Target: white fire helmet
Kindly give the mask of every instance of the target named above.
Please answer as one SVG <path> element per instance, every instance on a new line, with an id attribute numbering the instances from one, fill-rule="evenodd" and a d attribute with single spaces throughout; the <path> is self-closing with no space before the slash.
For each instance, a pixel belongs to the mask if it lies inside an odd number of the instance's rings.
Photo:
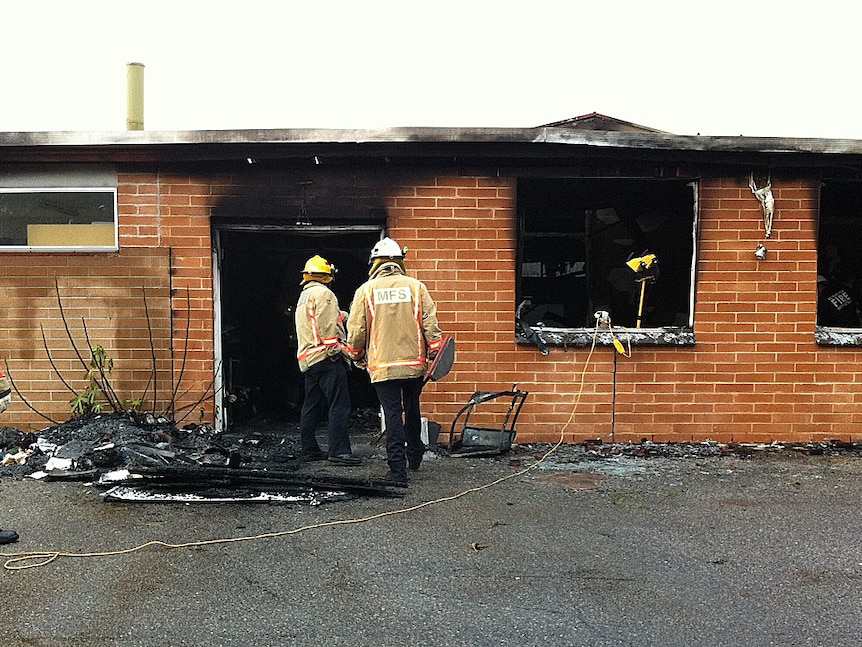
<path id="1" fill-rule="evenodd" d="M 385 258 L 394 259 L 403 259 L 406 253 L 406 248 L 402 250 L 398 243 L 389 237 L 385 237 L 376 243 L 371 252 L 369 262 L 370 263 L 377 259 Z"/>

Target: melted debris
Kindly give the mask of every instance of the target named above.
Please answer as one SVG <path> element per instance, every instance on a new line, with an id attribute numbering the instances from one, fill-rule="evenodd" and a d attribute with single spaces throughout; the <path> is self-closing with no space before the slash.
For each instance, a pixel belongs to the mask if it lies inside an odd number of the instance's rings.
<path id="1" fill-rule="evenodd" d="M 780 443 L 723 443 L 712 441 L 677 443 L 657 443 L 644 439 L 637 443 L 606 443 L 600 440 L 591 440 L 576 444 L 561 445 L 551 452 L 555 445 L 548 443 L 520 444 L 513 447 L 513 461 L 520 461 L 526 456 L 538 460 L 551 451 L 548 461 L 555 464 L 598 462 L 622 458 L 639 459 L 661 458 L 672 459 L 694 459 L 717 458 L 750 459 L 778 456 L 798 455 L 811 456 L 819 455 L 834 456 L 862 456 L 862 442 L 852 442 L 836 440 L 827 440 L 820 442 Z"/>
<path id="2" fill-rule="evenodd" d="M 383 479 L 359 479 L 315 471 L 315 464 L 302 464 L 298 458 L 299 438 L 297 423 L 260 420 L 223 434 L 206 425 L 187 425 L 179 428 L 169 421 L 148 414 L 126 413 L 92 415 L 70 420 L 32 434 L 10 427 L 0 428 L 0 477 L 44 476 L 52 480 L 75 479 L 123 489 L 114 491 L 114 497 L 124 500 L 166 500 L 164 491 L 156 492 L 155 481 L 173 483 L 173 494 L 186 500 L 282 501 L 303 500 L 314 505 L 356 496 L 375 495 L 400 496 L 404 492 Z M 551 443 L 514 444 L 502 457 L 516 468 L 544 459 L 542 468 L 567 471 L 588 470 L 610 474 L 643 470 L 649 459 L 726 459 L 747 460 L 777 456 L 862 456 L 862 443 L 834 440 L 800 443 L 723 443 L 712 441 L 680 443 L 658 443 L 643 439 L 637 443 L 607 443 L 597 439 L 575 444 L 556 445 Z M 351 414 L 351 433 L 379 437 L 379 418 L 375 410 L 359 410 Z M 128 489 L 139 485 L 127 479 L 142 479 L 154 484 L 143 492 Z M 116 474 L 132 474 L 117 479 Z M 268 482 L 267 488 L 255 482 Z"/>
<path id="3" fill-rule="evenodd" d="M 75 418 L 32 434 L 9 427 L 0 429 L 0 477 L 29 477 L 53 480 L 84 480 L 113 488 L 105 500 L 176 501 L 306 502 L 312 505 L 364 495 L 403 496 L 403 484 L 394 484 L 382 479 L 357 479 L 350 476 L 325 474 L 300 461 L 298 424 L 294 422 L 275 423 L 262 420 L 227 433 L 218 432 L 210 426 L 191 424 L 178 428 L 169 420 L 135 412 L 118 414 L 98 414 Z M 367 433 L 380 428 L 376 412 L 357 411 L 350 417 L 351 433 Z"/>

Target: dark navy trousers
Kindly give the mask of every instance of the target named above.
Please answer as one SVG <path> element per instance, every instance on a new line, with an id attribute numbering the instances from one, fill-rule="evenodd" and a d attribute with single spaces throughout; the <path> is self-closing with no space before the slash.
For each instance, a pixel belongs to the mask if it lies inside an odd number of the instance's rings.
<path id="1" fill-rule="evenodd" d="M 348 384 L 346 363 L 340 357 L 336 356 L 314 364 L 304 374 L 305 393 L 301 414 L 300 429 L 301 449 L 302 453 L 312 453 L 320 451 L 315 432 L 321 417 L 320 414 L 328 404 L 328 455 L 333 456 L 351 453 L 348 422 L 351 406 Z"/>
<path id="2" fill-rule="evenodd" d="M 423 378 L 418 378 L 390 380 L 373 383 L 379 401 L 382 407 L 386 428 L 386 446 L 388 463 L 394 477 L 406 476 L 408 463 L 414 469 L 418 468 L 425 451 L 425 447 L 421 439 L 421 424 L 420 397 L 423 385 Z"/>

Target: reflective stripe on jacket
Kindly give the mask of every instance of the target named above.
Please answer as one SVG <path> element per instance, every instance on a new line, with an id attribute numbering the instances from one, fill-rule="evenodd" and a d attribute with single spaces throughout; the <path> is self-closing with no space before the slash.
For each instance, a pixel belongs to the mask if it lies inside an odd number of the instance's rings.
<path id="1" fill-rule="evenodd" d="M 436 306 L 424 284 L 416 279 L 406 276 L 396 263 L 386 263 L 379 268 L 370 279 L 357 290 L 354 296 L 347 325 L 348 331 L 347 352 L 356 362 L 364 359 L 372 383 L 386 380 L 412 378 L 424 376 L 429 362 L 429 354 L 435 354 L 442 343 L 442 333 L 438 325 Z"/>
<path id="2" fill-rule="evenodd" d="M 337 355 L 342 352 L 345 333 L 342 315 L 335 294 L 325 285 L 316 281 L 309 281 L 304 285 L 300 295 L 295 313 L 295 322 L 298 342 L 297 357 L 301 371 L 305 372 L 312 366 L 330 356 Z"/>

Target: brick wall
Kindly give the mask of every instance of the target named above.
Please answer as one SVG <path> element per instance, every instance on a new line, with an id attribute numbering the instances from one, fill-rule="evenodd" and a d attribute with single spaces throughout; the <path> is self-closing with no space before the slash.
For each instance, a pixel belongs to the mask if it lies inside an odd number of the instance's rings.
<path id="1" fill-rule="evenodd" d="M 513 320 L 515 291 L 514 202 L 514 181 L 470 177 L 442 177 L 428 179 L 398 190 L 388 205 L 390 233 L 401 245 L 409 248 L 407 259 L 408 272 L 425 282 L 436 302 L 441 329 L 457 339 L 457 361 L 452 373 L 444 381 L 429 384 L 423 394 L 424 412 L 431 420 L 450 421 L 475 389 L 498 389 L 501 379 L 505 388 L 510 388 L 511 369 L 494 361 L 495 353 L 516 353 L 513 340 Z"/>
<path id="2" fill-rule="evenodd" d="M 638 352 L 639 362 L 650 361 L 644 373 L 657 392 L 646 392 L 646 413 L 638 396 L 644 387 L 637 380 L 629 379 L 627 409 L 616 429 L 629 437 L 648 436 L 645 427 L 670 440 L 798 441 L 824 438 L 857 439 L 857 406 L 860 395 L 855 383 L 859 352 L 854 348 L 828 349 L 814 344 L 816 305 L 818 182 L 812 179 L 772 177 L 777 209 L 772 236 L 765 244 L 770 250 L 765 262 L 754 258 L 755 245 L 765 239 L 760 205 L 753 198 L 745 177 L 704 180 L 701 185 L 700 253 L 695 321 L 697 347 L 679 353 L 667 348 L 651 353 Z"/>
<path id="3" fill-rule="evenodd" d="M 148 173 L 121 174 L 118 189 L 120 253 L 3 254 L 4 272 L 0 278 L 7 306 L 0 316 L 3 331 L 2 352 L 20 394 L 4 416 L 4 424 L 32 430 L 70 417 L 69 400 L 86 387 L 86 370 L 78 356 L 89 362 L 88 343 L 102 345 L 115 363 L 111 381 L 122 398 L 132 399 L 146 393 L 145 409 L 160 412 L 172 409 L 177 420 L 209 421 L 213 419 L 212 387 L 214 367 L 210 210 L 213 199 L 213 183 L 192 181 L 189 176 Z M 60 308 L 62 304 L 72 334 L 67 334 Z M 152 370 L 154 353 L 156 368 L 155 381 Z M 59 302 L 55 282 L 59 285 Z"/>
<path id="4" fill-rule="evenodd" d="M 221 183 L 175 174 L 131 174 L 122 176 L 119 186 L 120 248 L 156 247 L 168 254 L 170 266 L 171 317 L 173 346 L 173 373 L 178 395 L 176 418 L 196 422 L 213 420 L 213 403 L 214 343 L 212 290 L 213 280 L 210 216 Z M 210 396 L 200 400 L 208 392 Z"/>
<path id="5" fill-rule="evenodd" d="M 474 390 L 506 390 L 514 384 L 531 392 L 517 426 L 519 442 L 594 439 L 622 442 L 645 438 L 657 441 L 799 441 L 830 438 L 859 440 L 859 350 L 818 347 L 814 342 L 816 299 L 816 233 L 818 182 L 802 178 L 772 178 L 777 210 L 771 239 L 765 241 L 761 207 L 749 189 L 747 177 L 704 179 L 700 191 L 699 255 L 695 317 L 696 347 L 635 347 L 629 359 L 608 348 L 565 350 L 555 346 L 548 357 L 514 342 L 514 181 L 460 177 L 441 178 L 401 190 L 392 200 L 390 212 L 393 236 L 416 251 L 408 254 L 408 269 L 426 282 L 437 300 L 441 326 L 458 341 L 457 364 L 445 381 L 429 384 L 423 396 L 425 414 L 442 424 L 444 433 Z M 762 240 L 770 250 L 766 261 L 757 261 L 753 251 Z"/>
<path id="6" fill-rule="evenodd" d="M 814 179 L 772 176 L 777 212 L 767 260 L 757 261 L 753 252 L 765 234 L 761 211 L 745 177 L 707 178 L 701 182 L 695 329 L 696 347 L 635 347 L 629 359 L 604 346 L 591 350 L 552 347 L 549 357 L 514 342 L 516 212 L 514 179 L 440 176 L 393 183 L 384 192 L 391 235 L 408 248 L 407 270 L 425 282 L 436 299 L 441 327 L 457 338 L 457 362 L 450 377 L 425 387 L 422 412 L 448 429 L 455 415 L 475 390 L 507 390 L 515 383 L 530 394 L 518 423 L 518 441 L 640 440 L 671 441 L 795 441 L 829 438 L 859 440 L 859 350 L 819 347 L 814 342 L 816 295 L 816 233 L 818 184 Z M 123 391 L 137 392 L 147 384 L 151 362 L 141 294 L 146 286 L 159 367 L 159 382 L 166 386 L 182 372 L 180 415 L 212 421 L 213 400 L 197 401 L 213 380 L 214 362 L 210 217 L 217 202 L 240 190 L 240 181 L 227 177 L 196 179 L 186 174 L 135 174 L 120 175 L 120 254 L 3 254 L 7 271 L 1 280 L 9 303 L 0 320 L 3 331 L 2 349 L 15 382 L 39 410 L 65 416 L 70 396 L 47 359 L 38 325 L 42 321 L 57 369 L 80 380 L 80 364 L 71 351 L 61 321 L 53 282 L 58 281 L 70 321 L 86 320 L 92 341 L 108 347 Z M 5 417 L 5 424 L 37 429 L 45 421 L 17 400 Z M 80 323 L 74 333 L 80 348 Z"/>
<path id="7" fill-rule="evenodd" d="M 389 206 L 391 235 L 411 250 L 407 257 L 408 271 L 425 282 L 436 301 L 441 328 L 456 338 L 457 358 L 452 373 L 443 381 L 428 384 L 423 392 L 423 414 L 442 425 L 444 441 L 459 410 L 465 405 L 474 391 L 510 390 L 515 383 L 519 388 L 530 392 L 516 427 L 519 442 L 556 441 L 562 433 L 566 441 L 605 436 L 610 428 L 613 355 L 608 350 L 596 352 L 591 359 L 582 391 L 577 388 L 588 352 L 554 349 L 548 357 L 541 356 L 535 348 L 515 344 L 515 254 L 516 238 L 515 183 L 514 179 L 474 177 L 441 177 L 401 189 Z M 500 408 L 480 407 L 471 421 L 479 425 L 498 426 L 502 420 Z M 480 414 L 486 410 L 490 413 L 484 421 Z"/>
<path id="8" fill-rule="evenodd" d="M 26 430 L 36 430 L 71 417 L 70 400 L 87 388 L 86 374 L 90 359 L 89 345 L 101 344 L 115 365 L 108 379 L 120 398 L 129 400 L 144 396 L 147 408 L 162 411 L 170 406 L 170 329 L 168 256 L 164 248 L 126 249 L 118 254 L 4 254 L 0 288 L 4 297 L 4 307 L 0 313 L 0 353 L 18 392 L 3 418 L 3 424 Z M 152 382 L 154 355 L 157 379 Z M 149 344 L 150 330 L 155 343 Z"/>

